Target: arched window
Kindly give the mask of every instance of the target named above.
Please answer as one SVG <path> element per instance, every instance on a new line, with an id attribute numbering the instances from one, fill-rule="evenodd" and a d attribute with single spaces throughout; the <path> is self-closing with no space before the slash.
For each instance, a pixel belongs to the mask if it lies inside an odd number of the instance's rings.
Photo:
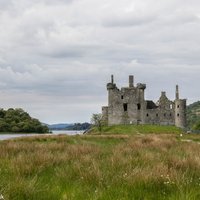
<path id="1" fill-rule="evenodd" d="M 149 115 L 147 112 L 146 116 L 148 117 Z"/>
<path id="2" fill-rule="evenodd" d="M 137 109 L 140 110 L 141 108 L 141 104 L 137 104 Z"/>

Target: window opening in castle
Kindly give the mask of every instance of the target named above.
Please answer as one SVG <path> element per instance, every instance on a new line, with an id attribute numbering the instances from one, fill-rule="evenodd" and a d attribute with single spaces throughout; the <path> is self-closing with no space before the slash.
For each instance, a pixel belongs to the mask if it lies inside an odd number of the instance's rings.
<path id="1" fill-rule="evenodd" d="M 177 115 L 179 118 L 179 113 Z"/>
<path id="2" fill-rule="evenodd" d="M 141 104 L 137 104 L 137 109 L 140 110 L 141 108 Z"/>
<path id="3" fill-rule="evenodd" d="M 125 97 L 122 95 L 121 98 L 122 99 Z"/>
<path id="4" fill-rule="evenodd" d="M 171 105 L 170 103 L 170 109 L 174 108 L 173 107 L 172 103 Z"/>
<path id="5" fill-rule="evenodd" d="M 149 115 L 147 112 L 146 116 L 148 117 Z"/>
<path id="6" fill-rule="evenodd" d="M 128 104 L 126 102 L 125 104 L 123 104 L 124 111 L 125 113 L 128 109 Z"/>
<path id="7" fill-rule="evenodd" d="M 166 113 L 164 113 L 164 117 L 166 117 Z"/>
<path id="8" fill-rule="evenodd" d="M 158 114 L 156 114 L 156 117 L 158 117 Z"/>
<path id="9" fill-rule="evenodd" d="M 177 108 L 179 108 L 179 105 L 177 105 Z"/>

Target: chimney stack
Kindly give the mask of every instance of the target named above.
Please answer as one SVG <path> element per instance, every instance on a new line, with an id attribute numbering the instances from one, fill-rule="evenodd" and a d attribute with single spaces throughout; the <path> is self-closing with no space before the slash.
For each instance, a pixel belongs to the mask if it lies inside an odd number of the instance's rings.
<path id="1" fill-rule="evenodd" d="M 176 85 L 176 98 L 178 101 L 179 97 L 179 87 L 180 86 Z"/>
<path id="2" fill-rule="evenodd" d="M 129 75 L 129 87 L 134 87 L 134 76 L 133 75 Z"/>
<path id="3" fill-rule="evenodd" d="M 113 85 L 114 81 L 114 77 L 115 76 L 111 75 L 111 82 Z"/>

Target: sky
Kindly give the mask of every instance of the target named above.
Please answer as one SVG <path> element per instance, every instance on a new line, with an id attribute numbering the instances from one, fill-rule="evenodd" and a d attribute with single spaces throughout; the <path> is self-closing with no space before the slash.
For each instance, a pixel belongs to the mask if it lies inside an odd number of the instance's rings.
<path id="1" fill-rule="evenodd" d="M 101 106 L 107 105 L 107 94 L 106 85 L 110 80 L 110 75 L 114 74 L 115 82 L 119 88 L 128 85 L 128 75 L 134 75 L 136 83 L 141 82 L 147 84 L 146 99 L 158 100 L 161 91 L 165 91 L 170 99 L 175 99 L 175 85 L 179 84 L 181 98 L 187 98 L 187 104 L 200 100 L 200 0 L 194 0 L 93 0 L 0 0 L 0 107 L 6 109 L 11 107 L 16 108 L 21 107 L 32 116 L 45 123 L 58 123 L 89 122 L 92 114 L 101 112 Z"/>

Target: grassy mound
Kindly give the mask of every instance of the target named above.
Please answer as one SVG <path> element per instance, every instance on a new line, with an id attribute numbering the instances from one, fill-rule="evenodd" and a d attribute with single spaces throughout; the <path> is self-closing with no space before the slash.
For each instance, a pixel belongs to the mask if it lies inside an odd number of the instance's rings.
<path id="1" fill-rule="evenodd" d="M 87 133 L 90 134 L 126 134 L 130 135 L 137 134 L 148 134 L 152 133 L 159 134 L 166 134 L 179 133 L 179 135 L 182 131 L 182 130 L 174 126 L 168 126 L 150 125 L 115 125 L 111 126 L 103 126 L 101 131 L 98 130 L 98 128 L 94 127 Z"/>
<path id="2" fill-rule="evenodd" d="M 199 157 L 200 139 L 200 135 L 185 135 L 181 136 L 177 134 L 152 134 L 114 135 L 111 134 L 107 135 L 60 136 L 41 136 L 4 141 L 0 142 L 0 192 L 4 197 L 4 199 L 21 200 L 31 199 L 32 200 L 96 200 L 140 200 L 138 199 L 147 200 L 195 200 L 200 199 L 200 161 Z"/>

